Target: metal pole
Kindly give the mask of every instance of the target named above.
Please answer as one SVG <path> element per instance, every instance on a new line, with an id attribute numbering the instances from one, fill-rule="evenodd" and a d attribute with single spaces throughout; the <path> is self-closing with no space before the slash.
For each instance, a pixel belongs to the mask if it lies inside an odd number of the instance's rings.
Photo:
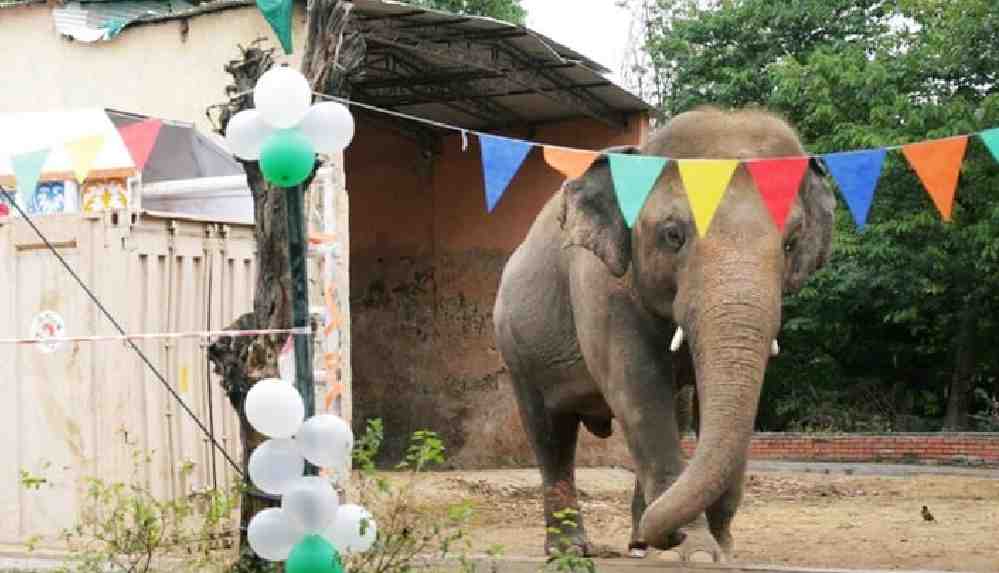
<path id="1" fill-rule="evenodd" d="M 309 307 L 308 294 L 306 233 L 304 219 L 304 186 L 298 185 L 285 190 L 285 196 L 288 220 L 289 258 L 292 287 L 292 310 L 294 327 L 309 327 Z M 315 401 L 314 378 L 311 334 L 299 333 L 294 335 L 295 372 L 296 386 L 304 400 L 306 420 L 315 414 Z M 306 462 L 305 475 L 318 475 L 318 468 Z"/>

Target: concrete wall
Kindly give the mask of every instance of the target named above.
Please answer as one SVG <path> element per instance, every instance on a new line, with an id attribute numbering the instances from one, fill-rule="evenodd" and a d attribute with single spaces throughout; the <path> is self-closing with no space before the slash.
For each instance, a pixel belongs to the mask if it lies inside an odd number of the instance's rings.
<path id="1" fill-rule="evenodd" d="M 304 9 L 295 11 L 294 56 L 285 57 L 267 23 L 255 7 L 239 8 L 187 19 L 188 32 L 182 35 L 182 21 L 175 21 L 127 28 L 114 40 L 92 43 L 78 42 L 63 38 L 55 30 L 51 8 L 44 5 L 0 9 L 0 54 L 4 54 L 4 82 L 7 87 L 0 96 L 0 111 L 46 111 L 87 107 L 106 107 L 169 119 L 196 123 L 202 130 L 209 131 L 211 127 L 205 115 L 206 107 L 224 100 L 224 89 L 230 78 L 223 67 L 239 54 L 237 44 L 248 45 L 260 36 L 268 38 L 272 46 L 278 47 L 279 61 L 288 61 L 298 68 L 304 41 Z"/>
<path id="2" fill-rule="evenodd" d="M 453 464 L 465 467 L 534 463 L 520 424 L 505 368 L 496 352 L 491 313 L 502 267 L 510 253 L 520 243 L 541 207 L 559 187 L 563 177 L 545 164 L 540 149 L 533 150 L 492 214 L 485 211 L 479 146 L 473 136 L 464 152 L 458 134 L 444 138 L 439 156 L 429 157 L 412 141 L 384 130 L 375 131 L 361 126 L 347 155 L 348 189 L 351 199 L 351 291 L 355 432 L 362 429 L 365 418 L 382 417 L 387 429 L 386 457 L 397 460 L 411 431 L 428 428 L 443 434 Z M 566 122 L 508 135 L 548 143 L 595 149 L 640 141 L 646 123 L 636 118 L 627 130 L 615 132 L 589 121 Z M 581 450 L 581 463 L 601 463 L 620 458 L 624 450 L 619 440 L 600 441 L 589 436 Z"/>

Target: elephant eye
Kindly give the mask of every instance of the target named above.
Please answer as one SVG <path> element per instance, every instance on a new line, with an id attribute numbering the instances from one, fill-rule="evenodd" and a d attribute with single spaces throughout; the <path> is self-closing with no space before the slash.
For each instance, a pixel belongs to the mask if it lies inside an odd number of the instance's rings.
<path id="1" fill-rule="evenodd" d="M 662 226 L 659 233 L 661 242 L 667 247 L 675 251 L 679 251 L 684 246 L 686 238 L 686 234 L 683 228 L 678 224 L 674 222 L 669 222 Z"/>

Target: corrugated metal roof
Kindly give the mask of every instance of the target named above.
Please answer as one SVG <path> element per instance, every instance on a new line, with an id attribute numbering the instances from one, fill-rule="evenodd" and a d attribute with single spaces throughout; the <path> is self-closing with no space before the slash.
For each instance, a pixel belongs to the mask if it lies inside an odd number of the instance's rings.
<path id="1" fill-rule="evenodd" d="M 124 28 L 132 24 L 192 16 L 202 12 L 213 11 L 235 5 L 242 6 L 247 4 L 244 0 L 236 2 L 212 2 L 207 5 L 211 8 L 207 10 L 202 6 L 195 6 L 186 0 L 90 0 L 67 2 L 64 7 L 52 9 L 56 28 L 59 33 L 83 42 L 92 42 L 111 39 L 118 35 Z"/>
<path id="2" fill-rule="evenodd" d="M 0 0 L 0 9 L 26 5 L 35 4 L 45 3 L 45 0 Z"/>

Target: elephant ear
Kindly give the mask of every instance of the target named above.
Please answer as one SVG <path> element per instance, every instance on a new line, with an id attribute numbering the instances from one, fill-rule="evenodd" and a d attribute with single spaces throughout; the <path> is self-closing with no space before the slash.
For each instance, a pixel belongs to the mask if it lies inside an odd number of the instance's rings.
<path id="1" fill-rule="evenodd" d="M 831 188 L 827 182 L 825 166 L 818 160 L 813 157 L 799 196 L 803 213 L 803 219 L 799 237 L 799 247 L 790 263 L 786 277 L 785 291 L 789 293 L 796 292 L 812 274 L 826 263 L 831 251 L 836 201 Z"/>
<path id="2" fill-rule="evenodd" d="M 622 277 L 629 267 L 631 255 L 630 232 L 620 208 L 614 191 L 608 154 L 612 153 L 629 154 L 639 154 L 639 149 L 634 146 L 620 146 L 605 149 L 582 176 L 566 181 L 562 188 L 562 207 L 558 218 L 563 231 L 563 248 L 578 246 L 590 251 L 600 258 L 615 277 Z"/>

